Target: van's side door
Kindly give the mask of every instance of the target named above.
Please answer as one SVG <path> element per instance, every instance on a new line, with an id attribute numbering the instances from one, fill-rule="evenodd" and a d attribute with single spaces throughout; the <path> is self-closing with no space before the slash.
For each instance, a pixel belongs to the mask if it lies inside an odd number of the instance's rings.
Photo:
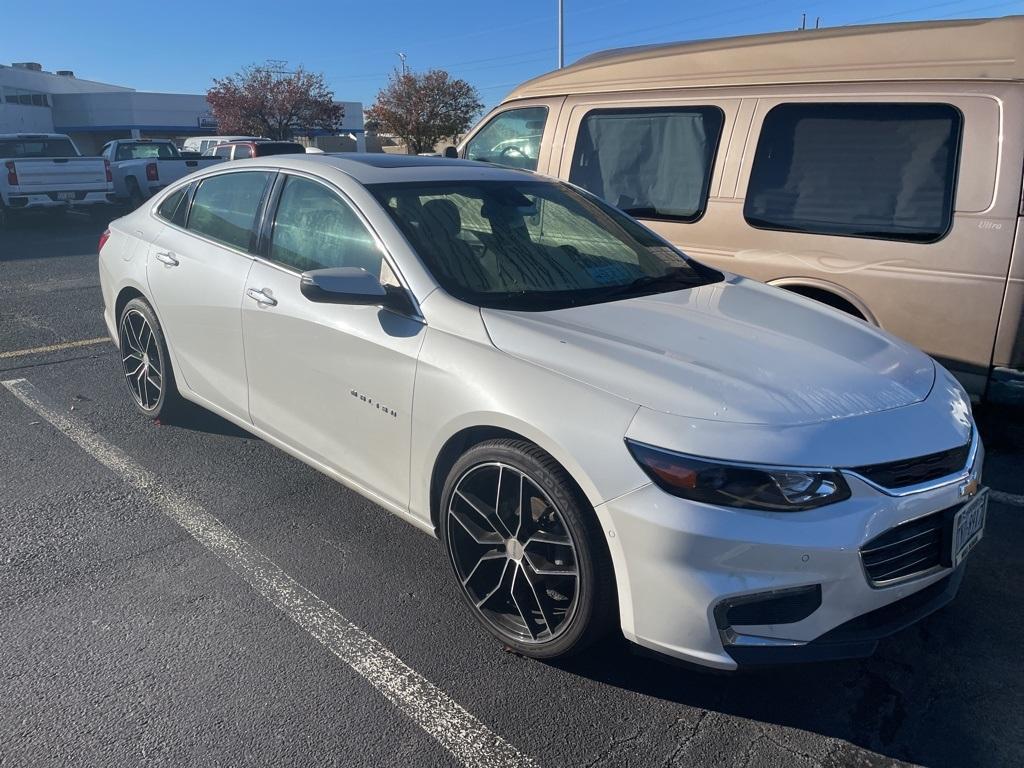
<path id="1" fill-rule="evenodd" d="M 714 236 L 721 226 L 720 194 L 734 182 L 737 163 L 729 145 L 734 134 L 742 136 L 750 119 L 750 110 L 741 109 L 742 99 L 698 94 L 658 93 L 646 94 L 603 94 L 569 97 L 563 109 L 561 131 L 565 138 L 554 174 L 584 188 L 634 216 L 696 258 L 716 257 L 721 249 Z"/>
<path id="2" fill-rule="evenodd" d="M 461 158 L 496 164 L 548 174 L 551 161 L 559 155 L 561 145 L 556 139 L 556 130 L 564 97 L 550 97 L 539 99 L 528 99 L 502 104 L 480 121 L 459 147 L 459 154 Z"/>

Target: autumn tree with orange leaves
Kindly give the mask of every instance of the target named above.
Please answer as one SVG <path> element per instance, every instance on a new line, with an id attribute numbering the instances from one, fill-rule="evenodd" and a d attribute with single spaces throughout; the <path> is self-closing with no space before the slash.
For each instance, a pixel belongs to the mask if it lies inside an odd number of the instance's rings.
<path id="1" fill-rule="evenodd" d="M 430 70 L 424 73 L 404 72 L 395 71 L 391 76 L 387 85 L 379 92 L 375 102 L 367 112 L 367 118 L 378 125 L 382 131 L 393 134 L 404 140 L 411 153 L 431 152 L 441 139 L 452 138 L 466 131 L 482 108 L 477 90 L 465 80 L 453 78 L 444 70 Z"/>
<path id="2" fill-rule="evenodd" d="M 344 114 L 343 106 L 337 103 L 322 74 L 309 72 L 301 66 L 290 72 L 285 72 L 281 62 L 268 62 L 262 65 L 251 65 L 232 75 L 215 80 L 206 97 L 221 133 L 261 136 L 282 141 L 315 129 L 334 131 L 339 130 Z"/>

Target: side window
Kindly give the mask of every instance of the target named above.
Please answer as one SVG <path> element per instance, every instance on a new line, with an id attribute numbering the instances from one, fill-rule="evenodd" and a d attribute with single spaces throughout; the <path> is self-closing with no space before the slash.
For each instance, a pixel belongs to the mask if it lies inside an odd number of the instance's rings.
<path id="1" fill-rule="evenodd" d="M 703 106 L 698 107 L 592 110 L 581 121 L 568 179 L 635 217 L 689 221 L 699 220 L 706 207 L 714 161 L 724 121 L 724 113 L 718 107 Z"/>
<path id="2" fill-rule="evenodd" d="M 226 159 L 230 159 L 231 151 L 231 146 L 218 146 L 214 151 L 214 156 L 220 158 Z"/>
<path id="3" fill-rule="evenodd" d="M 323 185 L 297 176 L 288 176 L 283 188 L 272 230 L 269 259 L 301 271 L 334 267 L 361 267 L 377 277 L 381 277 L 382 254 L 373 237 L 350 207 L 334 192 Z"/>
<path id="4" fill-rule="evenodd" d="M 942 238 L 951 226 L 962 121 L 961 112 L 947 104 L 832 103 L 828 104 L 787 104 L 776 106 L 766 115 L 754 158 L 744 209 L 747 222 L 758 228 L 928 243 Z"/>
<path id="5" fill-rule="evenodd" d="M 166 220 L 180 226 L 184 225 L 185 214 L 187 206 L 185 202 L 186 195 L 189 185 L 187 184 L 167 196 L 157 209 L 157 215 Z"/>
<path id="6" fill-rule="evenodd" d="M 466 148 L 467 159 L 494 163 L 529 170 L 537 170 L 540 147 L 548 112 L 544 106 L 513 109 L 500 113 L 489 122 L 471 139 Z"/>
<path id="7" fill-rule="evenodd" d="M 249 250 L 255 220 L 268 182 L 272 174 L 264 172 L 236 172 L 209 177 L 201 182 L 194 196 L 187 222 L 188 229 L 242 250 Z"/>
<path id="8" fill-rule="evenodd" d="M 237 145 L 235 149 L 234 160 L 249 158 L 253 155 L 252 154 L 251 149 L 249 145 Z"/>

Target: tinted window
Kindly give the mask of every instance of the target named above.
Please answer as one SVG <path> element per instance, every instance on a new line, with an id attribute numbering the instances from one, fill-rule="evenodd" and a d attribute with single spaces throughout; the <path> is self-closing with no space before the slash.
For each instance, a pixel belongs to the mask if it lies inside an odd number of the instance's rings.
<path id="1" fill-rule="evenodd" d="M 289 176 L 284 185 L 273 227 L 270 254 L 270 259 L 302 271 L 333 267 L 360 267 L 380 278 L 382 255 L 373 237 L 349 206 L 335 193 L 323 185 L 299 177 Z"/>
<path id="2" fill-rule="evenodd" d="M 201 182 L 194 196 L 188 219 L 188 228 L 216 240 L 243 250 L 248 250 L 255 220 L 270 174 L 265 172 L 238 172 L 209 177 Z"/>
<path id="3" fill-rule="evenodd" d="M 305 147 L 297 142 L 261 142 L 255 146 L 257 156 L 263 156 L 298 153 L 305 153 Z"/>
<path id="4" fill-rule="evenodd" d="M 941 238 L 951 225 L 962 116 L 953 106 L 938 104 L 844 104 L 790 104 L 774 107 L 766 116 L 755 155 L 744 210 L 747 221 L 756 227 L 826 234 L 927 242 Z"/>
<path id="5" fill-rule="evenodd" d="M 161 217 L 176 224 L 181 225 L 184 223 L 184 215 L 186 207 L 184 202 L 188 186 L 186 185 L 169 195 L 160 205 L 157 210 L 157 214 Z"/>
<path id="6" fill-rule="evenodd" d="M 231 146 L 218 146 L 213 152 L 214 156 L 221 158 L 229 159 L 231 154 Z"/>
<path id="7" fill-rule="evenodd" d="M 569 179 L 630 214 L 641 217 L 693 221 L 700 217 L 706 205 L 713 164 L 724 120 L 722 111 L 714 107 L 689 107 L 685 108 L 597 110 L 588 113 L 581 122 Z"/>
<path id="8" fill-rule="evenodd" d="M 539 156 L 540 145 L 548 112 L 547 107 L 530 107 L 505 111 L 496 116 L 479 131 L 468 144 L 466 148 L 466 159 L 496 163 L 521 169 L 536 170 Z"/>
<path id="9" fill-rule="evenodd" d="M 0 140 L 0 157 L 9 158 L 74 157 L 79 155 L 70 139 L 65 138 L 17 138 L 19 139 Z"/>
<path id="10" fill-rule="evenodd" d="M 247 145 L 237 145 L 235 149 L 234 159 L 243 159 L 252 157 L 252 152 L 251 148 Z"/>
<path id="11" fill-rule="evenodd" d="M 453 296 L 479 306 L 529 310 L 548 310 L 683 289 L 721 279 L 721 274 L 688 260 L 671 246 L 617 210 L 568 185 L 525 180 L 521 182 L 443 182 L 373 185 L 369 187 L 409 240 L 439 283 Z"/>

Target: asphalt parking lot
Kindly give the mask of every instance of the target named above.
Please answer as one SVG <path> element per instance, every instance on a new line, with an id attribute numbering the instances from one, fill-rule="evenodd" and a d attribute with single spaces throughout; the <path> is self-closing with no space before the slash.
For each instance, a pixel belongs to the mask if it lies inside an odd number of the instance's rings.
<path id="1" fill-rule="evenodd" d="M 693 671 L 635 655 L 619 640 L 569 663 L 545 664 L 505 653 L 477 627 L 461 604 L 437 543 L 385 511 L 218 417 L 196 411 L 172 425 L 147 422 L 135 414 L 123 389 L 117 352 L 104 337 L 95 249 L 100 227 L 76 217 L 28 222 L 0 237 L 0 426 L 0 765 L 681 766 L 1024 766 L 1024 668 L 1019 645 L 1024 629 L 1024 417 L 1005 411 L 980 412 L 988 453 L 984 482 L 1001 492 L 991 504 L 985 538 L 972 557 L 957 601 L 885 642 L 872 659 L 726 676 Z"/>

